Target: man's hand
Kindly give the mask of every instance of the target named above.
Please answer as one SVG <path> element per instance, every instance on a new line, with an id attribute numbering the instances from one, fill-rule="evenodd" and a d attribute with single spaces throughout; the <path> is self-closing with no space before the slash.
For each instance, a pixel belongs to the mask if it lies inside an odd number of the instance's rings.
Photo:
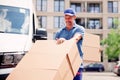
<path id="1" fill-rule="evenodd" d="M 70 39 L 73 40 L 75 40 L 76 44 L 82 37 L 82 35 L 77 33 L 73 36 L 74 37 Z"/>
<path id="2" fill-rule="evenodd" d="M 60 39 L 56 39 L 58 45 L 59 44 L 63 43 L 63 42 L 67 39 L 63 38 L 58 38 Z"/>

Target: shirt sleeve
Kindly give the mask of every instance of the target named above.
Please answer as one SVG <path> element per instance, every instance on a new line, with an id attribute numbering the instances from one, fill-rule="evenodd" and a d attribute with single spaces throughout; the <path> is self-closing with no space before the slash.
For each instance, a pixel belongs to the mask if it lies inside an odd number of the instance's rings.
<path id="1" fill-rule="evenodd" d="M 54 39 L 55 41 L 58 37 L 59 39 L 59 32 L 56 32 L 55 35 Z"/>
<path id="2" fill-rule="evenodd" d="M 83 39 L 85 31 L 85 29 L 81 26 L 77 28 L 76 33 L 77 34 L 81 34 L 82 35 L 82 39 Z"/>

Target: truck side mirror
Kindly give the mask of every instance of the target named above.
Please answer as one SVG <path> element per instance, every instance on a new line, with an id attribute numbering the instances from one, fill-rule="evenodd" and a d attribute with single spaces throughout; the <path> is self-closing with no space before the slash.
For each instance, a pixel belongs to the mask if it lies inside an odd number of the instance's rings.
<path id="1" fill-rule="evenodd" d="M 35 42 L 37 40 L 47 40 L 47 33 L 46 29 L 41 28 L 37 28 L 36 30 L 36 34 L 33 35 L 33 42 Z"/>

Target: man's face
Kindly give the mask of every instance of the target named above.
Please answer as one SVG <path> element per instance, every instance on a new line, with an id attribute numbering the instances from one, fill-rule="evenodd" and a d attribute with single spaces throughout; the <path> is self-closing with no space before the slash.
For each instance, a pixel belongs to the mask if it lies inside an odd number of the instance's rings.
<path id="1" fill-rule="evenodd" d="M 65 15 L 65 22 L 67 27 L 69 27 L 73 26 L 74 22 L 74 21 L 76 17 L 74 16 Z"/>

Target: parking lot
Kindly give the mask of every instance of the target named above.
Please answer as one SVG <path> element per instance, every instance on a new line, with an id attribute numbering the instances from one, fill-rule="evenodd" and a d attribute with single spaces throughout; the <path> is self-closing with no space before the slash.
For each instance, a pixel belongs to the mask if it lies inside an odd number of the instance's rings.
<path id="1" fill-rule="evenodd" d="M 83 80 L 120 80 L 120 76 L 118 76 L 112 72 L 84 72 L 83 75 Z"/>

